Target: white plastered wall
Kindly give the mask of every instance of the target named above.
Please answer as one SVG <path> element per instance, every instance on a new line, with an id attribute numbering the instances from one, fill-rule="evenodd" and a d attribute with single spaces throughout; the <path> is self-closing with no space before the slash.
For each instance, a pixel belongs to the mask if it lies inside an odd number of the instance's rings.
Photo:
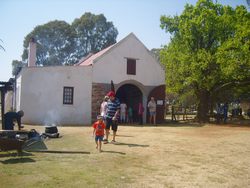
<path id="1" fill-rule="evenodd" d="M 22 85 L 20 93 L 20 108 L 24 111 L 25 115 L 22 119 L 22 123 L 33 124 L 46 124 L 55 123 L 64 125 L 67 124 L 71 125 L 80 124 L 89 124 L 91 121 L 91 104 L 92 82 L 92 67 L 59 66 L 57 67 L 29 67 L 22 70 L 22 75 L 21 79 Z M 63 87 L 74 87 L 74 100 L 73 105 L 67 105 L 63 104 Z"/>

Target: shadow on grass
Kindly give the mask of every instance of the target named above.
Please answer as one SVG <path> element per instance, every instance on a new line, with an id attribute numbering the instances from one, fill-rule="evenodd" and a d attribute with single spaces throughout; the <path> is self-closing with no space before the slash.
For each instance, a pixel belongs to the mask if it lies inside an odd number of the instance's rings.
<path id="1" fill-rule="evenodd" d="M 31 152 L 46 153 L 51 153 L 66 154 L 90 154 L 90 152 L 80 151 L 65 151 L 51 150 L 38 150 L 36 151 L 31 151 Z"/>
<path id="2" fill-rule="evenodd" d="M 20 153 L 16 152 L 2 152 L 4 153 L 0 153 L 0 158 L 9 157 L 15 157 L 20 156 L 18 157 L 22 156 L 20 157 L 25 156 L 33 156 L 33 154 L 25 152 Z"/>
<path id="3" fill-rule="evenodd" d="M 111 151 L 101 151 L 104 153 L 111 153 L 118 154 L 125 155 L 127 154 L 123 152 Z"/>
<path id="4" fill-rule="evenodd" d="M 25 163 L 29 163 L 34 162 L 36 161 L 30 158 L 25 157 L 24 159 L 24 157 L 20 157 L 20 158 L 9 159 L 2 161 L 0 161 L 1 163 L 6 164 L 10 164 Z"/>
<path id="5" fill-rule="evenodd" d="M 130 147 L 149 147 L 149 145 L 143 145 L 137 144 L 125 143 L 117 142 L 113 145 L 124 145 Z"/>

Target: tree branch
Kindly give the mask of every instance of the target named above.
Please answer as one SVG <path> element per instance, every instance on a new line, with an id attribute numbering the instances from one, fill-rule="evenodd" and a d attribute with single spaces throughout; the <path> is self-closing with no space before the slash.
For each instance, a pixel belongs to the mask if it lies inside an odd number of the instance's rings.
<path id="1" fill-rule="evenodd" d="M 220 85 L 213 90 L 213 92 L 216 92 L 222 89 L 229 87 L 238 86 L 250 84 L 250 78 L 248 78 L 248 79 L 240 81 L 233 81 L 226 83 L 225 83 L 221 85 Z"/>

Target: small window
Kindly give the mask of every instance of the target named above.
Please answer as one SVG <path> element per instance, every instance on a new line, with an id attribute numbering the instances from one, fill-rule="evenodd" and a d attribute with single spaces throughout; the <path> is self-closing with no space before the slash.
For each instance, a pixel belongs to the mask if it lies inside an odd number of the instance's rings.
<path id="1" fill-rule="evenodd" d="M 64 87 L 63 92 L 63 104 L 73 104 L 73 102 L 74 88 L 72 87 Z"/>
<path id="2" fill-rule="evenodd" d="M 127 74 L 130 75 L 136 75 L 136 60 L 134 59 L 127 59 Z"/>

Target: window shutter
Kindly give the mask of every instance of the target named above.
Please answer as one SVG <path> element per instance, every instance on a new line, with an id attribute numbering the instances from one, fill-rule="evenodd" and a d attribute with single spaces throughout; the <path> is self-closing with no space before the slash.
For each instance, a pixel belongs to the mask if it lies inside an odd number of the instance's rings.
<path id="1" fill-rule="evenodd" d="M 136 60 L 132 59 L 127 59 L 127 74 L 130 75 L 136 75 Z"/>

